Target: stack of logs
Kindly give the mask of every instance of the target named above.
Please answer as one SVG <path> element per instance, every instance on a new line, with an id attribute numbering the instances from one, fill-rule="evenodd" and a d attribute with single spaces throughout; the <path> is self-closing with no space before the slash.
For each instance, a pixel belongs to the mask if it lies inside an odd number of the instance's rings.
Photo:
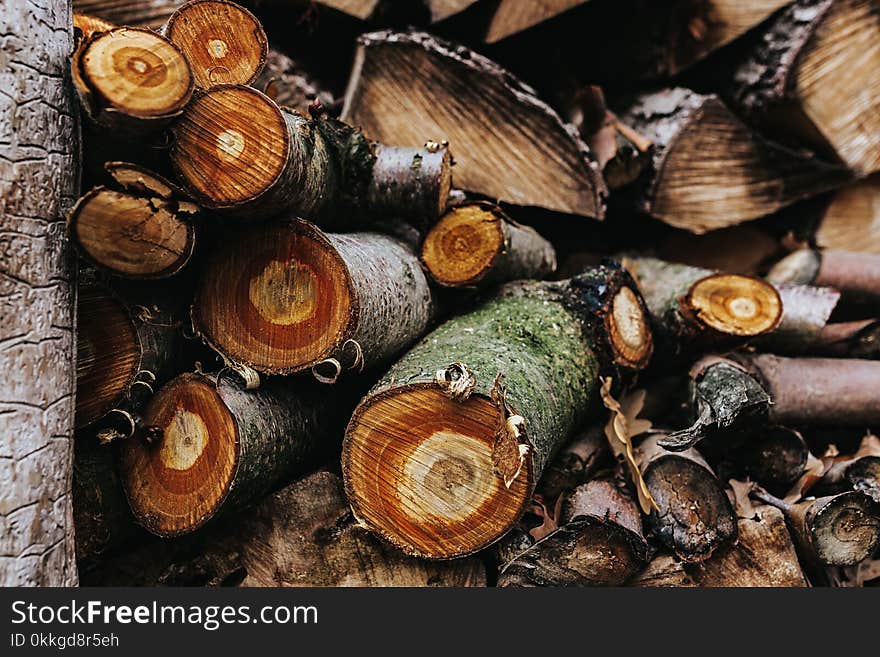
<path id="1" fill-rule="evenodd" d="M 642 48 L 600 58 L 572 54 L 619 37 L 609 2 L 425 2 L 425 21 L 498 59 L 414 29 L 371 31 L 358 39 L 348 84 L 324 83 L 276 49 L 252 11 L 226 0 L 153 1 L 126 15 L 115 2 L 81 1 L 70 73 L 83 115 L 85 192 L 68 215 L 68 236 L 80 255 L 74 506 L 80 579 L 91 584 L 574 586 L 765 586 L 856 585 L 880 578 L 880 440 L 869 432 L 880 423 L 880 183 L 880 60 L 880 8 L 871 0 L 724 1 L 653 3 L 627 1 Z M 320 21 L 365 21 L 377 29 L 397 24 L 403 2 L 266 2 L 268 10 L 316 21 L 314 41 L 331 38 Z M 559 43 L 542 55 L 528 44 Z M 657 86 L 674 74 L 678 87 Z"/>

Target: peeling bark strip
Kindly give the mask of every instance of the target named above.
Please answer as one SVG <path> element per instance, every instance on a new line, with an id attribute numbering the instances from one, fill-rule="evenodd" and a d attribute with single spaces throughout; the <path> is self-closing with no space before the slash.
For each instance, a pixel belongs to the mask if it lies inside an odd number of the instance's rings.
<path id="1" fill-rule="evenodd" d="M 840 291 L 845 300 L 864 301 L 880 301 L 880 254 L 828 250 L 822 251 L 800 250 L 794 252 L 776 264 L 768 275 L 768 279 L 776 283 L 790 283 L 832 287 Z"/>
<path id="2" fill-rule="evenodd" d="M 556 270 L 556 255 L 553 246 L 533 229 L 514 222 L 496 205 L 489 203 L 470 203 L 450 209 L 426 236 L 421 251 L 421 259 L 434 281 L 445 287 L 484 286 L 520 279 L 542 279 Z"/>
<path id="3" fill-rule="evenodd" d="M 78 200 L 68 217 L 68 233 L 84 258 L 109 273 L 127 278 L 144 279 L 166 278 L 175 275 L 187 265 L 195 247 L 195 230 L 191 221 L 198 208 L 163 178 L 136 165 L 125 163 L 107 163 L 107 170 L 118 182 L 121 192 L 103 187 L 94 188 Z"/>
<path id="4" fill-rule="evenodd" d="M 537 482 L 555 451 L 586 416 L 596 388 L 600 360 L 607 365 L 612 359 L 605 346 L 613 340 L 595 307 L 599 302 L 592 279 L 580 287 L 574 279 L 557 283 L 519 282 L 504 286 L 497 297 L 469 313 L 445 322 L 396 363 L 359 405 L 346 431 L 342 460 L 346 491 L 356 516 L 372 530 L 409 553 L 430 558 L 451 558 L 469 554 L 489 545 L 513 527 L 525 510 Z M 647 321 L 637 301 L 623 334 L 643 337 L 650 344 L 650 335 L 643 327 Z M 612 281 L 620 270 L 605 268 L 594 273 Z M 631 285 L 618 289 L 616 296 L 635 293 Z M 613 299 L 603 299 L 603 304 L 614 305 Z"/>
<path id="5" fill-rule="evenodd" d="M 635 201 L 641 209 L 668 224 L 698 234 L 768 215 L 796 201 L 839 186 L 850 178 L 850 174 L 841 167 L 824 163 L 765 139 L 750 129 L 727 108 L 716 95 L 704 96 L 684 88 L 673 88 L 639 97 L 619 113 L 620 119 L 655 143 L 653 165 L 643 178 Z"/>
<path id="6" fill-rule="evenodd" d="M 316 374 L 334 381 L 344 368 L 358 370 L 389 360 L 425 333 L 435 311 L 430 288 L 416 256 L 402 243 L 390 237 L 374 233 L 325 234 L 306 221 L 281 221 L 248 233 L 246 241 L 235 233 L 205 267 L 193 314 L 196 325 L 208 343 L 231 360 L 261 372 L 277 374 L 300 372 L 316 366 Z"/>
<path id="7" fill-rule="evenodd" d="M 598 479 L 580 486 L 564 499 L 560 510 L 559 527 L 502 565 L 497 586 L 621 586 L 647 562 L 648 546 L 643 534 L 638 504 L 612 480 Z"/>
<path id="8" fill-rule="evenodd" d="M 652 510 L 646 523 L 663 545 L 672 550 L 680 558 L 688 563 L 705 561 L 720 547 L 734 543 L 737 537 L 737 519 L 727 495 L 710 467 L 694 449 L 671 454 L 662 447 L 662 434 L 647 437 L 638 447 L 637 454 L 640 468 L 650 493 L 660 510 Z"/>
<path id="9" fill-rule="evenodd" d="M 0 366 L 3 376 L 3 391 L 0 400 L 0 583 L 4 586 L 69 586 L 77 583 L 70 490 L 71 485 L 74 371 L 74 327 L 70 256 L 63 237 L 63 218 L 78 193 L 79 139 L 75 109 L 65 77 L 73 41 L 69 3 L 3 2 L 0 6 L 0 122 L 0 229 L 3 256 L 0 263 Z"/>
<path id="10" fill-rule="evenodd" d="M 447 43 L 423 33 L 377 32 L 361 36 L 346 95 L 343 119 L 361 127 L 370 138 L 389 143 L 416 145 L 428 139 L 448 141 L 456 151 L 456 186 L 502 201 L 594 217 L 603 218 L 607 190 L 591 153 L 572 126 L 567 126 L 547 104 L 537 98 L 535 92 L 492 61 L 465 48 Z"/>
<path id="11" fill-rule="evenodd" d="M 127 497 L 136 518 L 147 530 L 160 536 L 174 536 L 194 531 L 221 510 L 238 510 L 302 473 L 322 451 L 333 449 L 334 436 L 340 437 L 345 405 L 316 389 L 316 384 L 305 381 L 298 385 L 288 382 L 265 385 L 257 390 L 245 390 L 236 383 L 217 375 L 182 374 L 165 385 L 150 402 L 145 411 L 145 423 L 161 428 L 162 436 L 156 444 L 147 445 L 139 441 L 125 441 L 120 448 L 120 470 Z"/>
<path id="12" fill-rule="evenodd" d="M 193 0 L 182 6 L 170 16 L 162 31 L 165 36 L 180 49 L 190 66 L 197 87 L 203 89 L 220 84 L 251 84 L 257 79 L 266 63 L 268 52 L 268 38 L 259 20 L 249 11 L 240 5 L 224 0 Z"/>
<path id="13" fill-rule="evenodd" d="M 842 161 L 850 168 L 865 174 L 880 169 L 880 75 L 876 64 L 880 51 L 880 10 L 873 0 L 798 0 L 763 30 L 757 44 L 736 72 L 732 93 L 735 102 L 752 118 L 764 121 L 769 127 L 810 143 L 822 151 Z"/>
<path id="14" fill-rule="evenodd" d="M 190 67 L 180 50 L 172 43 L 155 32 L 144 29 L 121 27 L 110 31 L 94 33 L 79 44 L 71 62 L 72 79 L 82 106 L 90 120 L 103 128 L 128 132 L 140 135 L 160 131 L 180 114 L 192 95 L 194 83 Z"/>
<path id="15" fill-rule="evenodd" d="M 78 12 L 95 16 L 115 24 L 138 27 L 158 28 L 165 23 L 167 19 L 179 6 L 183 4 L 185 0 L 138 0 L 134 2 L 130 0 L 73 0 L 74 9 Z"/>
<path id="16" fill-rule="evenodd" d="M 282 108 L 261 92 L 246 86 L 218 85 L 197 95 L 173 130 L 177 138 L 171 149 L 171 161 L 186 190 L 205 207 L 247 217 L 294 214 L 325 223 L 352 227 L 365 212 L 431 221 L 444 209 L 451 184 L 451 157 L 445 147 L 428 144 L 423 148 L 393 149 L 393 157 L 377 156 L 377 145 L 371 144 L 358 129 L 317 112 L 312 117 Z M 401 168 L 401 160 L 409 165 Z"/>

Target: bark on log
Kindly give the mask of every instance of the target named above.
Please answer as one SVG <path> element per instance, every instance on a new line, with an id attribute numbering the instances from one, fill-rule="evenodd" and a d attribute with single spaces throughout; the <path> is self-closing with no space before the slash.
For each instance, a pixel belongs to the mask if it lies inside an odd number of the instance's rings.
<path id="1" fill-rule="evenodd" d="M 829 202 L 823 207 L 814 238 L 816 245 L 822 249 L 849 251 L 858 251 L 880 254 L 880 175 L 876 175 L 843 187 L 832 196 Z"/>
<path id="2" fill-rule="evenodd" d="M 0 10 L 0 136 L 0 244 L 0 369 L 3 373 L 3 390 L 0 396 L 0 583 L 4 586 L 59 586 L 76 584 L 71 496 L 74 365 L 74 300 L 70 254 L 63 238 L 63 218 L 78 193 L 79 130 L 67 76 L 68 58 L 73 46 L 72 23 L 69 3 L 2 2 Z"/>
<path id="3" fill-rule="evenodd" d="M 760 349 L 777 353 L 801 353 L 810 352 L 813 347 L 817 346 L 840 297 L 840 293 L 832 288 L 798 284 L 778 283 L 775 287 L 779 293 L 783 308 L 781 320 L 774 330 L 755 341 L 755 345 Z"/>
<path id="4" fill-rule="evenodd" d="M 873 0 L 797 0 L 765 28 L 735 74 L 731 94 L 736 104 L 748 115 L 778 132 L 809 143 L 822 152 L 843 162 L 850 168 L 864 174 L 880 169 L 880 76 L 876 64 L 880 55 L 880 12 Z"/>
<path id="5" fill-rule="evenodd" d="M 849 322 L 830 323 L 821 331 L 811 351 L 818 355 L 830 357 L 880 360 L 880 321 L 872 319 Z"/>
<path id="6" fill-rule="evenodd" d="M 139 523 L 152 533 L 161 536 L 174 536 L 192 532 L 219 513 L 239 510 L 306 471 L 322 455 L 331 453 L 341 433 L 343 417 L 347 417 L 345 397 L 332 399 L 318 389 L 314 382 L 278 382 L 248 391 L 238 383 L 220 375 L 182 374 L 168 383 L 152 398 L 144 412 L 144 422 L 161 430 L 162 438 L 150 446 L 139 441 L 125 441 L 120 448 L 120 471 L 131 508 Z"/>
<path id="7" fill-rule="evenodd" d="M 451 157 L 445 145 L 429 143 L 422 148 L 400 148 L 370 144 L 358 129 L 331 118 L 317 109 L 312 117 L 283 109 L 258 90 L 243 86 L 219 85 L 197 95 L 174 128 L 176 140 L 171 149 L 171 162 L 186 191 L 204 207 L 250 218 L 293 213 L 326 224 L 355 227 L 357 218 L 368 212 L 432 222 L 444 210 L 451 185 Z"/>
<path id="8" fill-rule="evenodd" d="M 832 287 L 840 291 L 846 300 L 874 302 L 880 300 L 880 254 L 829 250 L 819 251 L 805 249 L 794 252 L 775 265 L 768 275 L 767 279 L 777 284 L 790 283 Z"/>
<path id="9" fill-rule="evenodd" d="M 587 145 L 550 107 L 536 97 L 535 92 L 493 62 L 462 47 L 442 42 L 425 33 L 376 32 L 360 37 L 342 115 L 343 119 L 363 128 L 368 137 L 388 143 L 421 144 L 427 139 L 446 140 L 456 148 L 456 186 L 497 200 L 602 218 L 607 190 Z"/>
<path id="10" fill-rule="evenodd" d="M 489 545 L 513 527 L 526 508 L 536 483 L 556 450 L 586 416 L 596 388 L 599 362 L 622 361 L 621 353 L 649 355 L 651 342 L 646 319 L 632 282 L 620 270 L 608 267 L 593 271 L 589 277 L 557 283 L 519 282 L 504 286 L 498 296 L 477 309 L 443 324 L 397 362 L 359 405 L 346 431 L 342 461 L 346 490 L 356 516 L 372 530 L 411 554 L 432 558 L 449 558 L 469 554 Z M 633 358 L 627 361 L 633 370 L 642 367 L 646 360 Z"/>
<path id="11" fill-rule="evenodd" d="M 661 446 L 662 434 L 650 435 L 637 446 L 637 457 L 643 477 L 651 495 L 659 507 L 659 511 L 653 509 L 647 519 L 647 525 L 663 545 L 674 552 L 682 560 L 690 563 L 706 561 L 718 548 L 735 542 L 737 537 L 737 519 L 726 493 L 708 464 L 694 449 L 674 453 L 668 452 Z"/>
<path id="12" fill-rule="evenodd" d="M 421 260 L 434 281 L 443 287 L 486 286 L 521 279 L 541 279 L 556 271 L 556 254 L 552 245 L 532 228 L 514 222 L 496 205 L 489 203 L 469 203 L 450 209 L 428 233 L 421 248 Z"/>
<path id="13" fill-rule="evenodd" d="M 281 107 L 307 113 L 310 106 L 318 102 L 334 116 L 341 107 L 341 99 L 337 108 L 337 101 L 330 91 L 326 89 L 295 61 L 286 55 L 275 50 L 269 50 L 268 57 L 264 69 L 252 86 L 262 91 Z"/>
<path id="14" fill-rule="evenodd" d="M 851 175 L 842 167 L 821 162 L 759 136 L 732 113 L 717 96 L 699 94 L 684 88 L 674 88 L 640 96 L 618 113 L 621 120 L 655 143 L 653 165 L 639 184 L 635 201 L 640 209 L 669 224 L 698 234 L 768 215 L 794 202 L 836 187 L 847 181 Z"/>
<path id="15" fill-rule="evenodd" d="M 374 233 L 326 234 L 305 221 L 293 220 L 274 223 L 258 231 L 249 231 L 245 241 L 234 234 L 206 265 L 193 311 L 196 327 L 209 344 L 232 361 L 266 373 L 293 373 L 312 369 L 322 377 L 334 380 L 345 369 L 359 369 L 388 361 L 426 332 L 435 311 L 431 290 L 416 256 L 398 240 Z"/>
<path id="16" fill-rule="evenodd" d="M 489 24 L 485 38 L 485 43 L 493 43 L 509 37 L 541 23 L 583 4 L 590 0 L 552 0 L 541 2 L 522 2 L 518 0 L 501 0 Z"/>
<path id="17" fill-rule="evenodd" d="M 502 566 L 498 581 L 499 587 L 540 586 L 621 586 L 647 562 L 648 545 L 643 535 L 641 518 L 637 504 L 614 480 L 600 479 L 578 486 L 562 503 L 559 521 L 561 526 Z"/>
<path id="18" fill-rule="evenodd" d="M 161 131 L 180 115 L 193 94 L 194 80 L 190 68 L 181 51 L 167 39 L 147 29 L 120 27 L 107 32 L 98 32 L 81 41 L 73 55 L 71 70 L 75 88 L 86 115 L 92 122 L 106 130 L 125 132 L 140 136 Z"/>
<path id="19" fill-rule="evenodd" d="M 68 234 L 86 260 L 109 273 L 122 277 L 143 279 L 166 278 L 178 273 L 188 264 L 195 247 L 195 230 L 192 221 L 199 209 L 169 183 L 155 173 L 133 164 L 116 162 L 106 164 L 109 173 L 117 182 L 121 190 L 114 190 L 102 186 L 94 188 L 78 200 L 68 217 Z"/>
<path id="20" fill-rule="evenodd" d="M 167 19 L 185 0 L 138 0 L 134 3 L 130 0 L 73 0 L 74 9 L 78 12 L 98 17 L 117 25 L 151 28 L 155 29 L 163 26 Z"/>

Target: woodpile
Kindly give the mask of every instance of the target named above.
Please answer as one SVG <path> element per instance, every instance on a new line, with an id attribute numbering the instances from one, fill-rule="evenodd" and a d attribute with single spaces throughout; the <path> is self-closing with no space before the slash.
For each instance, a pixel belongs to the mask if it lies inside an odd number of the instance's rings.
<path id="1" fill-rule="evenodd" d="M 10 374 L 0 399 L 1 547 L 2 584 L 66 584 L 118 585 L 365 586 L 855 586 L 874 583 L 880 551 L 880 396 L 880 7 L 872 0 L 565 0 L 536 3 L 490 0 L 264 0 L 239 4 L 226 0 L 72 0 L 73 8 L 0 8 L 8 113 L 0 113 L 2 172 L 3 315 L 0 360 Z"/>

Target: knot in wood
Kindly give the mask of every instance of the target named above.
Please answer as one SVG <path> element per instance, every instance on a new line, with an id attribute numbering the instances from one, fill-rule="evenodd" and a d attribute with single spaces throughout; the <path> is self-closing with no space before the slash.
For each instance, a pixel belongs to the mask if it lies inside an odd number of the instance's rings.
<path id="1" fill-rule="evenodd" d="M 465 363 L 459 362 L 454 362 L 445 368 L 437 370 L 435 377 L 435 382 L 448 397 L 454 401 L 463 402 L 467 400 L 475 388 L 476 384 L 476 376 L 468 367 Z"/>

